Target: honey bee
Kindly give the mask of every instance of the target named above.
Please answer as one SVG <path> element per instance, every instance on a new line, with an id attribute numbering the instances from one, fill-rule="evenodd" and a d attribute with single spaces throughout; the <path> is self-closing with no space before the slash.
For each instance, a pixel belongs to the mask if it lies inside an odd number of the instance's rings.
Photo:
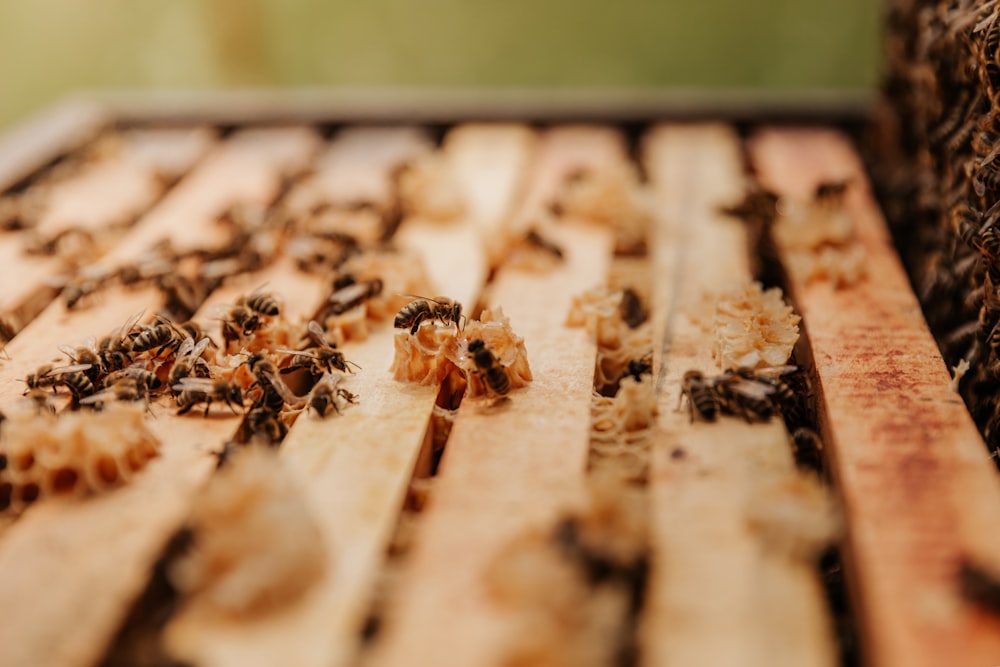
<path id="1" fill-rule="evenodd" d="M 238 439 L 244 442 L 256 442 L 272 446 L 278 446 L 287 434 L 288 428 L 281 420 L 278 413 L 266 407 L 253 407 L 248 413 L 241 427 Z"/>
<path id="2" fill-rule="evenodd" d="M 176 393 L 176 402 L 179 408 L 177 414 L 182 415 L 189 411 L 197 404 L 205 403 L 204 415 L 207 417 L 212 402 L 223 402 L 236 414 L 236 407 L 244 408 L 243 393 L 238 385 L 233 384 L 225 380 L 213 380 L 204 378 L 184 377 L 172 388 Z"/>
<path id="3" fill-rule="evenodd" d="M 258 314 L 247 306 L 237 305 L 229 309 L 226 315 L 222 320 L 222 336 L 224 344 L 228 347 L 230 343 L 240 341 L 246 337 L 252 336 L 259 328 L 261 324 Z"/>
<path id="4" fill-rule="evenodd" d="M 147 352 L 154 352 L 153 357 L 158 356 L 165 351 L 172 352 L 176 351 L 186 336 L 184 332 L 179 331 L 172 323 L 162 317 L 158 317 L 154 325 L 142 327 L 139 331 L 132 334 L 131 341 L 131 352 L 135 354 Z"/>
<path id="5" fill-rule="evenodd" d="M 415 335 L 421 323 L 426 320 L 437 319 L 445 325 L 454 322 L 458 333 L 460 322 L 464 317 L 461 304 L 445 297 L 428 298 L 411 295 L 406 295 L 415 300 L 403 307 L 397 314 L 394 321 L 394 328 L 410 328 L 410 334 Z"/>
<path id="6" fill-rule="evenodd" d="M 258 387 L 261 395 L 254 402 L 255 407 L 265 406 L 275 412 L 279 412 L 286 403 L 295 404 L 299 402 L 298 397 L 288 389 L 279 377 L 279 371 L 274 363 L 262 355 L 258 354 L 251 354 L 245 363 L 255 381 L 249 388 Z"/>
<path id="7" fill-rule="evenodd" d="M 157 286 L 161 293 L 164 303 L 163 312 L 176 319 L 183 320 L 189 319 L 197 310 L 206 297 L 219 283 L 207 281 L 203 282 L 195 281 L 175 272 L 171 272 L 159 277 L 156 282 Z"/>
<path id="8" fill-rule="evenodd" d="M 190 376 L 203 378 L 207 378 L 210 374 L 207 362 L 201 357 L 211 340 L 205 336 L 196 343 L 192 337 L 185 337 L 178 349 L 174 362 L 168 374 L 168 383 L 171 388 L 180 383 L 182 379 Z"/>
<path id="9" fill-rule="evenodd" d="M 316 321 L 312 319 L 307 326 L 309 337 L 318 342 L 316 346 L 302 350 L 290 350 L 280 349 L 275 351 L 292 355 L 292 361 L 288 366 L 280 370 L 280 374 L 288 374 L 303 369 L 309 369 L 310 375 L 317 377 L 336 371 L 345 373 L 352 372 L 348 365 L 357 365 L 345 359 L 343 353 L 338 350 L 328 341 L 322 328 Z"/>
<path id="10" fill-rule="evenodd" d="M 510 381 L 506 370 L 498 361 L 482 339 L 476 339 L 468 343 L 468 350 L 476 366 L 476 372 L 483 380 L 484 385 L 493 393 L 499 395 L 506 395 L 510 389 Z"/>
<path id="11" fill-rule="evenodd" d="M 690 420 L 693 423 L 696 413 L 701 420 L 711 422 L 715 421 L 719 406 L 717 395 L 711 383 L 707 381 L 703 374 L 696 370 L 690 370 L 684 373 L 678 407 L 685 396 L 688 398 L 688 408 Z"/>
<path id="12" fill-rule="evenodd" d="M 98 342 L 96 346 L 101 365 L 105 372 L 111 372 L 125 368 L 131 363 L 131 335 L 137 323 L 145 312 L 139 311 L 128 319 L 122 326 L 117 328 Z"/>
<path id="13" fill-rule="evenodd" d="M 274 294 L 256 291 L 247 296 L 241 297 L 236 301 L 236 306 L 245 306 L 256 313 L 270 317 L 278 316 L 281 311 L 281 305 L 278 299 Z"/>
<path id="14" fill-rule="evenodd" d="M 24 394 L 26 395 L 33 390 L 45 387 L 54 387 L 57 375 L 53 374 L 54 367 L 51 363 L 41 366 L 34 372 L 27 375 L 24 380 L 26 387 Z"/>
<path id="15" fill-rule="evenodd" d="M 626 367 L 623 377 L 631 376 L 637 382 L 641 382 L 643 375 L 652 374 L 652 365 L 651 360 L 647 357 L 635 359 L 630 360 Z"/>
<path id="16" fill-rule="evenodd" d="M 91 268 L 80 272 L 79 276 L 64 286 L 62 293 L 66 308 L 71 311 L 76 308 L 83 300 L 99 290 L 106 283 L 108 275 L 103 269 Z"/>
<path id="17" fill-rule="evenodd" d="M 47 238 L 37 236 L 28 240 L 24 247 L 26 253 L 31 255 L 48 256 L 54 256 L 69 252 L 74 253 L 84 252 L 88 249 L 92 250 L 95 244 L 95 238 L 89 230 L 71 227 L 62 230 Z"/>
<path id="18" fill-rule="evenodd" d="M 64 386 L 69 390 L 73 397 L 74 402 L 78 403 L 81 399 L 94 394 L 96 390 L 95 384 L 85 372 L 90 369 L 90 366 L 85 364 L 77 364 L 53 369 L 50 371 L 56 378 L 53 386 Z"/>
<path id="19" fill-rule="evenodd" d="M 837 205 L 842 202 L 850 182 L 848 178 L 844 180 L 823 182 L 818 184 L 814 193 L 814 200 L 818 203 L 832 205 Z"/>
<path id="20" fill-rule="evenodd" d="M 355 283 L 352 275 L 346 274 L 352 280 L 349 284 L 338 287 L 338 282 L 334 283 L 334 291 L 330 296 L 322 311 L 320 319 L 324 319 L 328 316 L 335 316 L 340 315 L 359 306 L 367 300 L 379 296 L 383 289 L 383 281 L 378 278 Z M 344 278 L 343 275 L 338 281 Z"/>
<path id="21" fill-rule="evenodd" d="M 322 378 L 313 388 L 309 395 L 307 408 L 315 411 L 319 417 L 325 418 L 335 411 L 339 414 L 340 408 L 337 403 L 337 399 L 340 398 L 351 404 L 356 403 L 356 395 L 349 391 L 337 386 L 338 380 L 328 375 Z"/>
<path id="22" fill-rule="evenodd" d="M 774 404 L 771 397 L 775 390 L 773 386 L 758 381 L 751 369 L 742 368 L 735 370 L 728 370 L 713 380 L 712 385 L 720 407 L 728 413 L 742 415 L 747 422 L 766 421 L 774 414 Z"/>
<path id="23" fill-rule="evenodd" d="M 101 375 L 104 371 L 104 363 L 98 352 L 96 345 L 96 339 L 90 337 L 86 345 L 75 348 L 62 344 L 57 347 L 68 357 L 72 364 L 86 365 L 88 368 L 84 371 L 91 381 L 96 383 Z"/>
<path id="24" fill-rule="evenodd" d="M 557 259 L 562 260 L 564 256 L 563 250 L 559 245 L 544 237 L 533 227 L 525 235 L 524 240 L 531 246 L 537 248 L 551 255 Z"/>
<path id="25" fill-rule="evenodd" d="M 739 218 L 750 224 L 768 224 L 776 218 L 779 198 L 775 193 L 759 187 L 755 187 L 747 190 L 742 201 L 732 206 L 722 207 L 720 210 L 723 214 Z"/>
<path id="26" fill-rule="evenodd" d="M 641 299 L 634 289 L 627 287 L 622 290 L 622 297 L 619 306 L 619 312 L 622 319 L 630 329 L 634 329 L 648 320 L 648 312 L 644 307 Z"/>
<path id="27" fill-rule="evenodd" d="M 162 382 L 155 372 L 150 371 L 140 365 L 134 365 L 129 367 L 110 373 L 104 377 L 103 384 L 104 388 L 110 388 L 126 380 L 130 380 L 135 382 L 137 389 L 148 394 L 154 392 L 162 387 Z"/>
<path id="28" fill-rule="evenodd" d="M 822 470 L 822 455 L 824 447 L 821 439 L 817 433 L 811 429 L 804 427 L 800 427 L 793 432 L 791 438 L 795 460 L 799 467 L 806 468 L 819 472 Z"/>
<path id="29" fill-rule="evenodd" d="M 108 401 L 133 402 L 148 399 L 149 394 L 147 389 L 134 377 L 122 377 L 102 390 L 79 400 L 80 405 L 90 407 L 100 411 Z"/>
<path id="30" fill-rule="evenodd" d="M 52 394 L 40 388 L 27 389 L 25 394 L 26 399 L 32 403 L 39 414 L 56 414 L 56 406 L 53 400 Z"/>

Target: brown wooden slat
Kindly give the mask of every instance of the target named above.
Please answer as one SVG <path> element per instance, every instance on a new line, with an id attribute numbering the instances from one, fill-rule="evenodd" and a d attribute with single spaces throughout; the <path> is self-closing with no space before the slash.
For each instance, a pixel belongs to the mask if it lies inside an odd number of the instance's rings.
<path id="1" fill-rule="evenodd" d="M 718 212 L 718 206 L 739 197 L 743 186 L 738 140 L 732 128 L 716 125 L 689 126 L 659 126 L 644 137 L 644 161 L 660 214 L 654 255 L 656 282 L 655 340 L 662 340 L 658 426 L 651 455 L 650 494 L 651 578 L 642 620 L 642 665 L 743 665 L 832 666 L 837 662 L 817 570 L 809 559 L 794 559 L 774 549 L 750 526 L 750 510 L 757 499 L 795 478 L 795 469 L 784 426 L 777 417 L 766 424 L 749 424 L 738 418 L 722 417 L 714 423 L 691 422 L 687 410 L 677 410 L 682 375 L 691 368 L 711 375 L 720 371 L 711 354 L 711 337 L 689 314 L 702 312 L 714 294 L 741 286 L 750 279 L 745 227 Z"/>
<path id="2" fill-rule="evenodd" d="M 124 489 L 83 501 L 37 503 L 3 534 L 0 547 L 0 598 L 18 602 L 0 610 L 0 665 L 92 665 L 99 659 L 145 582 L 163 546 L 187 514 L 192 493 L 213 467 L 210 453 L 232 434 L 238 419 L 229 415 L 210 419 L 176 417 L 170 409 L 149 423 L 162 442 L 162 455 Z M 143 220 L 140 238 L 186 238 L 191 228 L 208 225 L 220 208 L 249 196 L 265 203 L 278 195 L 281 172 L 291 162 L 306 164 L 319 145 L 319 137 L 305 130 L 275 130 L 234 137 L 218 151 L 214 163 L 203 166 L 152 215 Z M 101 295 L 100 303 L 89 309 L 67 312 L 61 302 L 52 304 L 9 345 L 12 361 L 5 365 L 1 396 L 9 400 L 20 394 L 21 386 L 16 379 L 51 355 L 59 342 L 80 343 L 79 338 L 90 333 L 103 335 L 143 306 L 151 312 L 160 306 L 156 292 L 148 288 L 128 291 L 116 287 Z M 286 299 L 293 314 L 303 316 L 314 308 L 323 284 L 306 281 Z M 269 280 L 267 271 L 247 281 L 256 284 Z"/>
<path id="3" fill-rule="evenodd" d="M 372 587 L 424 439 L 437 387 L 406 386 L 394 381 L 386 369 L 392 355 L 394 331 L 387 323 L 373 331 L 366 341 L 344 344 L 344 354 L 362 368 L 344 384 L 359 396 L 359 403 L 335 418 L 320 420 L 309 417 L 298 420 L 281 448 L 284 459 L 302 482 L 329 549 L 329 573 L 302 602 L 253 622 L 231 623 L 189 615 L 180 617 L 167 632 L 171 647 L 181 656 L 204 665 L 271 665 L 283 662 L 327 667 L 352 663 L 364 620 L 370 606 Z M 400 231 L 401 245 L 415 245 L 426 264 L 436 266 L 437 290 L 467 304 L 475 301 L 486 277 L 486 263 L 472 218 L 446 225 L 404 223 Z M 411 129 L 366 130 L 365 141 L 338 142 L 319 163 L 319 182 L 338 184 L 349 178 L 374 183 L 387 177 L 395 164 L 385 156 L 410 156 L 429 149 L 427 142 L 415 143 Z M 464 177 L 480 187 L 462 189 L 468 197 L 512 201 L 517 191 L 509 172 L 518 170 L 525 159 L 516 154 L 490 165 L 490 169 L 470 167 Z M 467 154 L 491 149 L 489 141 L 477 141 L 475 131 L 457 152 L 462 163 L 476 162 Z"/>
<path id="4" fill-rule="evenodd" d="M 502 268 L 489 297 L 490 306 L 502 306 L 516 332 L 524 337 L 535 382 L 510 396 L 510 402 L 497 409 L 465 402 L 458 412 L 435 486 L 434 499 L 425 511 L 409 564 L 404 564 L 398 595 L 387 609 L 384 634 L 380 633 L 372 663 L 379 665 L 402 665 L 417 657 L 427 665 L 502 665 L 505 627 L 504 611 L 488 596 L 485 580 L 488 570 L 506 544 L 524 531 L 551 521 L 581 490 L 589 440 L 589 410 L 596 347 L 584 331 L 563 327 L 572 296 L 606 278 L 613 241 L 609 230 L 568 224 L 552 234 L 568 254 L 565 265 L 543 276 Z M 543 135 L 523 206 L 535 207 L 552 196 L 554 188 L 573 167 L 602 165 L 625 159 L 623 137 L 607 128 L 557 128 Z"/>
<path id="5" fill-rule="evenodd" d="M 849 177 L 853 180 L 846 203 L 867 256 L 868 279 L 850 288 L 835 290 L 826 282 L 810 282 L 793 270 L 788 275 L 789 288 L 808 327 L 826 418 L 824 428 L 832 469 L 843 503 L 849 532 L 845 568 L 851 582 L 865 652 L 872 666 L 995 665 L 1000 659 L 1000 621 L 960 599 L 957 577 L 960 559 L 969 554 L 1000 563 L 1000 499 L 996 471 L 958 394 L 949 389 L 949 374 L 926 325 L 853 148 L 844 136 L 829 130 L 768 129 L 757 132 L 750 143 L 751 155 L 763 183 L 778 194 L 807 199 L 821 181 Z"/>

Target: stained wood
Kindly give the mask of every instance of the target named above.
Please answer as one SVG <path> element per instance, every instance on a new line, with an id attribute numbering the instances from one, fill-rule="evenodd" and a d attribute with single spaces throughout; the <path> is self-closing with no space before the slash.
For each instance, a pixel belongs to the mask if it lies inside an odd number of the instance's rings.
<path id="1" fill-rule="evenodd" d="M 855 152 L 842 134 L 827 130 L 768 129 L 757 132 L 750 143 L 752 160 L 764 185 L 783 195 L 808 199 L 820 181 L 852 178 L 846 205 L 866 254 L 869 279 L 850 288 L 835 290 L 826 282 L 808 282 L 794 271 L 788 273 L 789 288 L 808 326 L 825 418 L 824 431 L 832 470 L 842 499 L 848 527 L 846 571 L 850 579 L 865 652 L 871 665 L 993 665 L 1000 654 L 1000 621 L 961 600 L 956 576 L 961 558 L 970 554 L 995 564 L 1000 563 L 1000 521 L 996 470 L 960 397 L 949 389 L 949 374 L 926 325 Z"/>
<path id="2" fill-rule="evenodd" d="M 581 490 L 589 440 L 589 409 L 596 349 L 584 330 L 563 326 L 572 296 L 606 278 L 612 246 L 609 229 L 568 224 L 552 234 L 566 251 L 566 262 L 551 273 L 538 275 L 503 268 L 497 276 L 487 306 L 503 308 L 516 332 L 524 337 L 535 381 L 498 406 L 466 400 L 461 406 L 445 451 L 431 504 L 425 510 L 416 543 L 403 569 L 401 584 L 386 613 L 385 627 L 372 658 L 375 665 L 398 665 L 418 656 L 428 665 L 502 665 L 509 629 L 502 610 L 488 595 L 485 578 L 490 567 L 505 546 L 520 534 L 551 521 Z M 552 196 L 555 187 L 573 167 L 601 165 L 624 158 L 622 137 L 609 129 L 576 127 L 551 130 L 543 136 L 521 207 L 535 207 Z"/>
<path id="3" fill-rule="evenodd" d="M 0 540 L 0 599 L 19 601 L 0 610 L 0 663 L 7 665 L 92 665 L 98 660 L 144 586 L 152 565 L 188 511 L 193 492 L 215 465 L 210 454 L 233 433 L 238 417 L 182 418 L 159 406 L 152 407 L 158 416 L 148 423 L 162 443 L 162 455 L 124 489 L 80 502 L 40 502 L 31 507 Z M 202 166 L 155 211 L 140 223 L 139 239 L 188 237 L 190 230 L 208 225 L 220 208 L 250 195 L 265 203 L 277 194 L 282 170 L 289 164 L 306 164 L 319 145 L 318 137 L 305 131 L 276 130 L 234 137 L 217 152 L 213 163 Z M 99 296 L 103 300 L 91 308 L 67 313 L 61 302 L 52 304 L 10 344 L 12 361 L 4 367 L 3 397 L 21 392 L 16 379 L 55 352 L 58 342 L 76 343 L 83 334 L 109 332 L 142 306 L 155 310 L 159 305 L 156 294 L 148 289 L 129 291 L 114 288 Z M 286 304 L 301 316 L 316 303 L 306 306 L 299 300 L 311 292 L 301 284 Z M 247 282 L 267 281 L 267 272 Z M 130 234 L 130 245 L 140 246 Z"/>
<path id="4" fill-rule="evenodd" d="M 775 550 L 749 526 L 752 505 L 772 488 L 787 482 L 794 474 L 794 466 L 784 427 L 778 419 L 754 425 L 726 416 L 713 423 L 691 422 L 686 410 L 677 410 L 681 379 L 686 370 L 699 369 L 709 376 L 720 371 L 711 354 L 711 335 L 692 319 L 717 293 L 740 286 L 751 279 L 744 226 L 719 214 L 717 207 L 741 196 L 743 181 L 737 137 L 731 128 L 715 125 L 655 127 L 644 139 L 644 161 L 659 213 L 654 256 L 656 283 L 654 310 L 655 339 L 659 341 L 659 417 L 651 455 L 650 488 L 651 577 L 641 626 L 643 665 L 834 665 L 836 659 L 818 575 L 812 562 L 792 559 Z"/>
<path id="5" fill-rule="evenodd" d="M 185 173 L 206 153 L 214 140 L 214 133 L 205 128 L 135 130 L 124 135 L 117 153 L 96 163 L 82 166 L 78 173 L 51 186 L 46 199 L 46 210 L 31 233 L 47 238 L 69 228 L 97 229 L 112 224 L 122 227 L 146 211 L 163 196 L 159 173 Z M 56 293 L 55 279 L 65 272 L 62 261 L 55 258 L 27 255 L 24 251 L 27 233 L 0 235 L 0 264 L 6 268 L 0 281 L 0 311 L 23 326 L 44 308 Z"/>
<path id="6" fill-rule="evenodd" d="M 354 658 L 360 631 L 371 604 L 371 592 L 425 437 L 438 387 L 406 385 L 395 381 L 387 371 L 392 356 L 394 331 L 388 322 L 375 329 L 366 341 L 345 344 L 344 354 L 362 367 L 344 385 L 359 396 L 359 403 L 324 421 L 308 415 L 297 420 L 282 448 L 283 460 L 301 482 L 329 550 L 328 575 L 299 603 L 253 622 L 230 623 L 188 615 L 180 617 L 168 630 L 169 645 L 180 655 L 204 665 L 347 665 Z M 474 220 L 470 218 L 446 225 L 406 221 L 401 229 L 399 242 L 416 250 L 431 268 L 436 290 L 467 304 L 475 302 L 486 276 L 486 263 Z M 353 136 L 350 141 L 337 141 L 318 162 L 317 182 L 337 184 L 331 194 L 344 192 L 339 184 L 348 179 L 373 185 L 385 180 L 402 157 L 417 155 L 431 147 L 409 128 L 388 128 Z M 519 169 L 525 158 L 518 156 L 484 166 L 482 152 L 492 150 L 492 134 L 469 131 L 454 157 L 467 165 L 463 190 L 471 206 L 491 211 L 505 208 L 517 196 L 517 180 L 509 172 Z M 501 203 L 485 208 L 481 200 Z"/>

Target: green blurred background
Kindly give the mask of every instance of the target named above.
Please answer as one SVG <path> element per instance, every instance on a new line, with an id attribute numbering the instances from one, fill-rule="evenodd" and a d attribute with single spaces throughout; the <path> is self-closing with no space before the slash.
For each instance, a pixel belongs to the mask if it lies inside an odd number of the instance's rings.
<path id="1" fill-rule="evenodd" d="M 189 89 L 273 86 L 388 86 L 672 89 L 783 92 L 826 90 L 853 92 L 873 89 L 879 76 L 881 3 L 871 0 L 689 0 L 685 2 L 644 0 L 369 0 L 0 0 L 0 127 L 29 114 L 69 93 L 83 89 Z"/>

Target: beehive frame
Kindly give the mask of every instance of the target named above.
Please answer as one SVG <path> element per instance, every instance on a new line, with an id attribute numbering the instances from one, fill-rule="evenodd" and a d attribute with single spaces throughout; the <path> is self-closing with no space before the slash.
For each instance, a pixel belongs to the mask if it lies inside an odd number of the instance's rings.
<path id="1" fill-rule="evenodd" d="M 718 207 L 738 199 L 746 182 L 742 161 L 747 156 L 761 181 L 780 194 L 802 195 L 826 179 L 850 177 L 860 184 L 848 201 L 874 277 L 851 289 L 835 290 L 788 273 L 784 283 L 804 321 L 819 397 L 819 416 L 847 532 L 842 547 L 862 650 L 871 664 L 982 664 L 1000 653 L 1000 624 L 960 595 L 956 570 L 970 556 L 989 565 L 1000 553 L 990 507 L 998 492 L 992 464 L 927 331 L 848 139 L 832 131 L 753 127 L 747 141 L 725 124 L 644 126 L 638 151 L 656 200 L 657 223 L 648 254 L 660 415 L 652 440 L 648 489 L 651 577 L 639 626 L 640 664 L 754 662 L 826 665 L 838 660 L 816 568 L 768 551 L 767 543 L 746 526 L 758 478 L 793 470 L 791 451 L 778 424 L 748 425 L 736 420 L 694 425 L 674 409 L 681 376 L 688 367 L 711 365 L 710 351 L 685 319 L 683 306 L 697 295 L 749 277 L 751 259 L 744 227 L 718 213 Z M 386 666 L 416 655 L 429 664 L 503 664 L 504 615 L 483 591 L 481 578 L 512 535 L 556 520 L 563 508 L 578 505 L 587 474 L 587 422 L 594 349 L 584 332 L 563 329 L 561 303 L 605 277 L 614 260 L 607 231 L 569 226 L 561 238 L 570 260 L 549 278 L 500 271 L 490 293 L 524 333 L 538 380 L 502 414 L 465 409 L 452 431 L 435 490 L 394 602 L 393 623 L 369 658 Z M 353 664 L 373 589 L 414 471 L 421 470 L 436 387 L 402 388 L 386 374 L 392 331 L 387 326 L 351 353 L 366 372 L 357 376 L 360 404 L 333 422 L 299 421 L 282 448 L 333 545 L 333 575 L 302 604 L 254 624 L 213 624 L 197 618 L 177 627 L 174 640 L 196 664 Z M 0 600 L 15 601 L 0 629 L 3 664 L 94 664 L 102 658 L 172 532 L 182 523 L 195 490 L 212 471 L 211 438 L 223 439 L 232 422 L 163 419 L 173 441 L 199 444 L 171 448 L 139 483 L 77 505 L 39 504 L 9 528 L 0 541 Z M 484 201 L 475 226 L 404 228 L 407 241 L 430 259 L 434 278 L 459 300 L 476 303 L 489 263 L 476 239 L 496 233 L 517 211 L 544 203 L 568 160 L 629 160 L 622 132 L 610 126 L 571 130 L 508 125 L 462 127 L 469 178 L 476 179 L 477 152 L 496 152 L 507 180 L 483 175 L 481 186 L 507 188 Z M 179 116 L 233 126 L 264 125 L 273 145 L 255 160 L 199 159 L 207 200 L 189 194 L 182 214 L 210 217 L 227 197 L 273 198 L 281 166 L 313 160 L 330 141 L 304 126 L 318 121 L 371 119 L 370 109 L 289 113 L 284 105 L 229 116 L 230 104 L 198 103 Z M 67 105 L 0 146 L 0 186 L 9 187 L 116 118 L 141 125 L 165 120 L 157 114 L 89 103 Z M 109 329 L 149 302 L 149 293 L 113 292 L 67 320 L 59 302 L 24 316 L 40 335 L 29 344 L 11 341 L 3 396 L 21 393 L 12 383 L 59 342 Z M 224 303 L 264 281 L 287 296 L 291 312 L 308 313 L 321 289 L 277 265 L 212 295 L 211 303 Z M 385 170 L 366 156 L 411 150 L 412 130 L 374 129 L 365 141 L 386 143 L 383 151 L 364 146 L 345 160 L 352 171 Z M 149 233 L 130 234 L 112 256 L 125 257 L 170 226 L 170 214 L 157 213 Z M 450 122 L 463 117 L 445 106 L 387 120 Z M 329 428 L 359 435 L 330 444 Z M 69 569 L 63 555 L 69 548 L 80 556 Z M 150 516 L 137 508 L 142 502 L 157 508 Z M 641 107 L 619 115 L 647 117 Z M 585 147 L 566 149 L 565 136 Z M 517 300 L 530 289 L 539 300 Z"/>

